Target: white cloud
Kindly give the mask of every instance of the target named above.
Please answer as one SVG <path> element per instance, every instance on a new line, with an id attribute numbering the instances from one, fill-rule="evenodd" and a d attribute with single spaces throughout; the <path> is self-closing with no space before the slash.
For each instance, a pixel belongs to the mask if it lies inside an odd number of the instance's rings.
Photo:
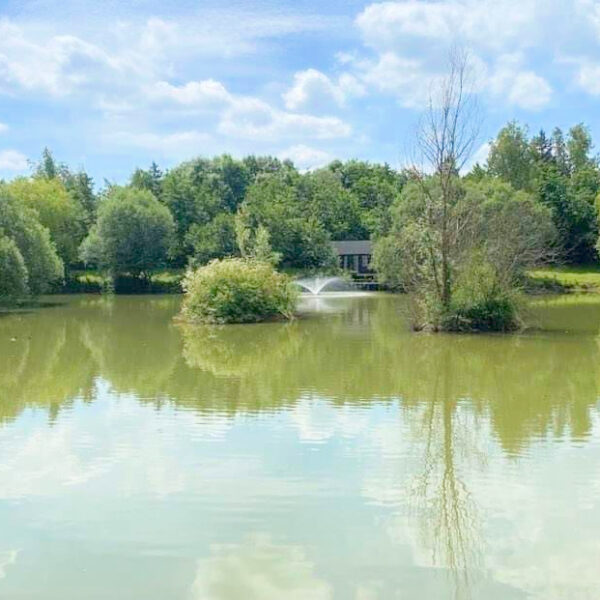
<path id="1" fill-rule="evenodd" d="M 342 74 L 336 82 L 324 73 L 315 69 L 309 69 L 295 73 L 293 86 L 282 95 L 287 109 L 294 110 L 304 108 L 320 111 L 336 106 L 341 107 L 345 105 L 348 97 L 364 95 L 365 89 L 362 83 L 355 77 L 348 73 Z"/>
<path id="2" fill-rule="evenodd" d="M 308 70 L 297 72 L 294 76 L 294 82 L 292 87 L 283 94 L 283 98 L 287 109 L 294 110 L 310 106 L 319 109 L 324 106 L 328 107 L 332 104 L 339 106 L 343 106 L 345 102 L 345 96 L 341 88 L 336 85 L 327 75 L 315 69 L 306 69 Z"/>
<path id="3" fill-rule="evenodd" d="M 522 57 L 514 54 L 500 56 L 495 69 L 488 81 L 490 91 L 495 95 L 506 98 L 509 104 L 528 110 L 539 110 L 550 102 L 552 95 L 552 88 L 546 80 L 531 70 L 523 69 L 521 65 Z"/>
<path id="4" fill-rule="evenodd" d="M 28 167 L 27 157 L 19 151 L 8 149 L 10 150 L 0 150 L 0 170 L 13 171 L 25 171 Z"/>
<path id="5" fill-rule="evenodd" d="M 516 11 L 513 0 L 453 0 L 441 2 L 418 2 L 410 0 L 399 2 L 385 2 L 368 5 L 358 16 L 356 22 L 365 44 L 376 51 L 377 59 L 368 61 L 352 60 L 346 55 L 344 61 L 363 66 L 363 77 L 381 91 L 394 94 L 404 106 L 418 107 L 428 95 L 431 82 L 445 70 L 444 60 L 450 46 L 456 42 L 469 49 L 471 62 L 475 64 L 480 85 L 476 85 L 477 90 L 488 90 L 494 100 L 506 99 L 508 104 L 528 110 L 539 110 L 550 102 L 553 92 L 549 82 L 524 60 L 531 56 L 526 50 L 556 28 L 556 33 L 550 41 L 549 51 L 556 39 L 566 40 L 573 33 L 564 25 L 566 16 L 573 17 L 574 11 L 565 9 L 564 3 L 541 4 L 535 0 L 523 0 Z M 590 34 L 589 27 L 582 21 L 581 31 Z M 581 20 L 582 14 L 578 13 L 577 19 Z"/>
<path id="6" fill-rule="evenodd" d="M 454 0 L 443 2 L 418 2 L 411 0 L 400 2 L 386 2 L 371 4 L 357 17 L 356 22 L 364 40 L 371 47 L 387 50 L 404 46 L 416 38 L 424 38 L 437 44 L 459 39 L 468 43 L 477 43 L 487 47 L 497 48 L 516 41 L 520 44 L 527 44 L 531 37 L 537 14 L 537 4 L 535 0 L 521 0 L 517 9 L 513 0 Z"/>
<path id="7" fill-rule="evenodd" d="M 580 66 L 577 75 L 577 81 L 580 87 L 588 93 L 595 96 L 600 95 L 600 64 L 587 63 Z"/>
<path id="8" fill-rule="evenodd" d="M 111 56 L 100 48 L 75 36 L 69 35 L 53 35 L 46 37 L 37 37 L 9 21 L 0 21 L 0 89 L 8 93 L 16 93 L 22 90 L 29 91 L 41 91 L 53 96 L 64 96 L 87 84 L 93 84 L 102 79 L 100 73 L 103 69 L 118 70 L 123 66 L 119 60 Z"/>
<path id="9" fill-rule="evenodd" d="M 301 144 L 290 147 L 278 154 L 280 159 L 290 159 L 300 170 L 309 170 L 319 168 L 333 161 L 335 157 L 328 152 Z"/>
<path id="10" fill-rule="evenodd" d="M 550 102 L 552 94 L 552 89 L 546 80 L 532 71 L 524 71 L 516 74 L 508 95 L 509 102 L 522 108 L 533 110 L 538 110 L 544 107 Z"/>
<path id="11" fill-rule="evenodd" d="M 9 127 L 4 123 L 0 122 L 0 133 L 4 133 L 4 132 L 8 131 Z"/>
<path id="12" fill-rule="evenodd" d="M 364 85 L 354 76 L 348 73 L 343 73 L 338 80 L 338 88 L 344 93 L 346 97 L 351 96 L 360 97 L 366 95 L 366 90 Z"/>
<path id="13" fill-rule="evenodd" d="M 232 97 L 223 84 L 213 79 L 208 79 L 201 81 L 191 81 L 181 86 L 174 86 L 165 81 L 160 81 L 155 84 L 151 90 L 151 94 L 158 99 L 169 100 L 182 105 L 206 108 L 212 108 L 221 106 L 231 103 Z"/>
<path id="14" fill-rule="evenodd" d="M 65 23 L 18 21 L 0 18 L 0 91 L 16 95 L 23 93 L 44 93 L 54 97 L 65 97 L 86 88 L 121 98 L 124 90 L 139 92 L 149 84 L 165 79 L 199 59 L 229 57 L 257 52 L 259 43 L 264 40 L 307 31 L 319 31 L 335 24 L 327 19 L 316 19 L 309 15 L 283 15 L 265 12 L 261 14 L 242 12 L 224 11 L 205 12 L 185 19 L 176 16 L 172 19 L 150 18 L 144 21 L 118 20 L 111 26 L 90 21 L 76 33 L 77 23 L 71 21 L 69 34 L 60 33 L 65 29 Z M 180 97 L 196 91 L 192 88 L 181 92 Z"/>
<path id="15" fill-rule="evenodd" d="M 289 138 L 303 138 L 330 139 L 348 136 L 351 132 L 350 126 L 337 117 L 328 116 L 320 117 L 306 114 L 287 112 L 276 109 L 265 102 L 256 98 L 246 97 L 238 97 L 224 113 L 218 128 L 219 132 L 232 137 L 249 138 L 259 141 L 284 139 Z"/>
<path id="16" fill-rule="evenodd" d="M 392 52 L 385 52 L 379 56 L 376 61 L 363 61 L 357 64 L 362 80 L 372 88 L 395 96 L 404 107 L 422 107 L 429 95 L 432 85 L 436 78 L 435 74 L 429 73 L 419 60 L 408 58 L 404 58 Z"/>

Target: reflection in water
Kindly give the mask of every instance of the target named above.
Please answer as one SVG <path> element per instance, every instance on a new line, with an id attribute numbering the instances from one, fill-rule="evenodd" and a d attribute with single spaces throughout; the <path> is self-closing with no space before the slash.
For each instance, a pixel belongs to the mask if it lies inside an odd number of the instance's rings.
<path id="1" fill-rule="evenodd" d="M 160 404 L 167 400 L 178 406 L 204 411 L 228 413 L 274 410 L 293 403 L 308 392 L 329 398 L 336 404 L 400 400 L 407 411 L 424 402 L 429 406 L 448 401 L 466 403 L 475 416 L 492 421 L 494 432 L 507 453 L 519 455 L 531 440 L 551 436 L 585 440 L 591 432 L 591 411 L 597 399 L 599 346 L 594 335 L 538 334 L 507 336 L 441 336 L 409 334 L 403 321 L 401 301 L 394 297 L 368 297 L 361 299 L 338 299 L 337 315 L 316 315 L 291 324 L 272 323 L 215 328 L 174 325 L 171 320 L 177 309 L 177 298 L 155 298 L 142 301 L 138 298 L 94 299 L 71 302 L 68 307 L 0 319 L 0 420 L 15 418 L 24 407 L 46 406 L 51 414 L 76 398 L 92 399 L 95 378 L 102 377 L 117 393 L 132 393 L 142 400 Z M 546 308 L 545 321 L 560 321 L 562 306 Z"/>
<path id="2" fill-rule="evenodd" d="M 199 562 L 192 596 L 196 600 L 238 600 L 242 598 L 246 600 L 331 600 L 332 591 L 326 582 L 316 577 L 314 564 L 307 559 L 305 551 L 302 547 L 287 546 L 274 544 L 268 535 L 255 535 L 250 536 L 243 544 L 215 546 L 211 547 L 212 556 Z"/>
<path id="3" fill-rule="evenodd" d="M 180 299 L 173 297 L 70 298 L 64 306 L 0 318 L 0 447 L 7 458 L 0 465 L 0 525 L 7 523 L 6 548 L 28 548 L 22 556 L 36 556 L 35 546 L 24 533 L 33 517 L 44 524 L 41 539 L 86 542 L 98 552 L 129 565 L 123 580 L 138 597 L 158 598 L 161 588 L 136 577 L 144 556 L 157 574 L 175 578 L 186 599 L 192 579 L 195 598 L 390 598 L 400 590 L 405 598 L 482 598 L 561 597 L 545 572 L 532 573 L 509 559 L 518 554 L 524 563 L 546 557 L 549 565 L 561 559 L 579 521 L 599 508 L 600 483 L 590 470 L 596 462 L 600 302 L 569 300 L 534 303 L 537 330 L 510 336 L 463 336 L 412 334 L 405 325 L 403 298 L 374 295 L 362 297 L 339 297 L 304 307 L 305 316 L 296 322 L 220 327 L 183 326 L 172 322 Z M 0 553 L 0 585 L 26 586 L 15 554 Z M 561 573 L 561 589 L 568 597 L 588 597 L 600 578 L 583 579 Z M 556 531 L 555 519 L 570 510 L 569 490 L 555 478 L 582 486 L 572 524 Z M 57 574 L 47 574 L 47 598 L 69 598 Z M 173 553 L 198 570 L 175 576 Z M 593 561 L 600 556 L 593 540 L 575 540 Z M 82 575 L 77 584 L 93 599 L 95 586 Z M 151 560 L 158 551 L 172 557 L 158 565 Z M 89 506 L 96 507 L 98 522 L 90 521 Z M 85 546 L 73 561 L 87 558 Z M 82 528 L 62 537 L 72 524 Z"/>
<path id="4" fill-rule="evenodd" d="M 443 363 L 434 377 L 436 381 L 431 399 L 420 406 L 412 408 L 416 411 L 414 422 L 420 424 L 416 431 L 415 442 L 423 448 L 420 472 L 416 474 L 413 492 L 413 499 L 420 525 L 423 546 L 431 549 L 432 563 L 448 569 L 454 583 L 454 597 L 461 600 L 470 598 L 471 578 L 476 575 L 481 567 L 482 544 L 478 508 L 464 478 L 466 468 L 474 469 L 480 466 L 472 463 L 486 460 L 478 447 L 480 426 L 474 413 L 459 406 L 455 398 L 448 394 L 453 373 Z"/>
<path id="5" fill-rule="evenodd" d="M 18 550 L 10 550 L 8 551 L 0 551 L 0 579 L 5 578 L 7 569 L 16 562 L 18 555 Z"/>

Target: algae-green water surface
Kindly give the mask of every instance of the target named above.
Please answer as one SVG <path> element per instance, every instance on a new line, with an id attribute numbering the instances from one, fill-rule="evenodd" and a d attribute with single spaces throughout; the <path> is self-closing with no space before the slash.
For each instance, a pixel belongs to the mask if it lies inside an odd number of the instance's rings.
<path id="1" fill-rule="evenodd" d="M 302 317 L 294 322 L 212 328 L 177 325 L 172 319 L 179 309 L 180 297 L 53 297 L 46 306 L 0 315 L 0 598 L 36 600 L 294 600 L 593 599 L 600 593 L 600 297 L 579 296 L 533 301 L 530 307 L 531 330 L 509 335 L 457 335 L 415 334 L 407 327 L 404 297 L 381 294 L 358 296 L 329 294 L 302 300 Z"/>

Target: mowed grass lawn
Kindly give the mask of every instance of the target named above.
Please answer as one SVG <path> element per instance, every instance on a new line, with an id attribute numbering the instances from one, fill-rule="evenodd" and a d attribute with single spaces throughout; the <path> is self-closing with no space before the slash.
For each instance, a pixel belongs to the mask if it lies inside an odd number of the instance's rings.
<path id="1" fill-rule="evenodd" d="M 529 274 L 535 283 L 541 286 L 563 288 L 567 291 L 579 291 L 600 292 L 600 264 L 591 264 L 589 265 L 567 266 L 548 267 L 548 268 L 531 271 Z"/>

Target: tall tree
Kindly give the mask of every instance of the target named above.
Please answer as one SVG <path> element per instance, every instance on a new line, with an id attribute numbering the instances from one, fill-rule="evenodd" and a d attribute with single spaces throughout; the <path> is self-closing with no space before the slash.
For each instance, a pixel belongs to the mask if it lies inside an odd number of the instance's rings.
<path id="1" fill-rule="evenodd" d="M 115 187 L 100 205 L 98 211 L 98 220 L 81 246 L 81 257 L 87 263 L 94 264 L 112 275 L 127 273 L 148 281 L 152 272 L 165 265 L 175 227 L 171 213 L 149 191 Z"/>
<path id="2" fill-rule="evenodd" d="M 487 168 L 491 175 L 496 176 L 510 183 L 515 189 L 531 191 L 535 186 L 535 164 L 534 155 L 528 140 L 528 130 L 512 120 L 499 133 L 496 139 L 492 141 L 487 162 Z"/>
<path id="3" fill-rule="evenodd" d="M 78 249 L 81 242 L 86 233 L 86 215 L 82 207 L 68 192 L 61 180 L 57 177 L 50 179 L 42 177 L 18 178 L 4 185 L 8 194 L 31 209 L 35 210 L 42 225 L 47 228 L 65 267 L 71 266 L 78 261 Z"/>
<path id="4" fill-rule="evenodd" d="M 51 240 L 49 232 L 39 221 L 37 213 L 9 195 L 6 189 L 0 188 L 0 233 L 14 241 L 23 259 L 27 270 L 29 291 L 35 295 L 47 292 L 52 284 L 62 279 L 64 274 L 62 261 L 57 254 L 55 246 Z"/>
<path id="5" fill-rule="evenodd" d="M 28 293 L 28 274 L 24 259 L 15 241 L 3 234 L 0 234 L 0 303 L 10 302 L 25 297 Z"/>

